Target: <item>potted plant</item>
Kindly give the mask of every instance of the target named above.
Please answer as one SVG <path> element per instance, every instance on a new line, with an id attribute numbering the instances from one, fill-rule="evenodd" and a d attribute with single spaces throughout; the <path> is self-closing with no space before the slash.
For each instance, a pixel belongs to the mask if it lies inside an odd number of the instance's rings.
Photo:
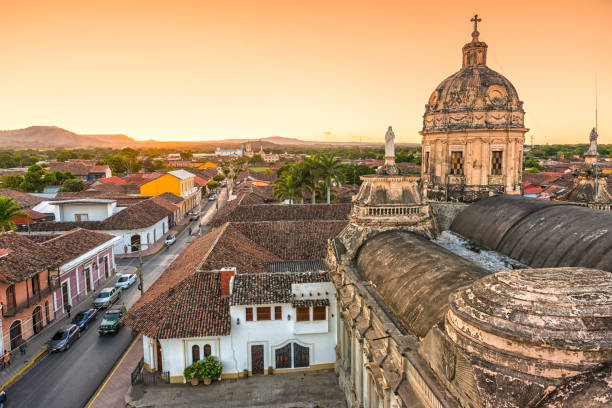
<path id="1" fill-rule="evenodd" d="M 197 374 L 197 368 L 196 366 L 197 362 L 189 366 L 184 369 L 184 376 L 186 380 L 191 382 L 192 386 L 194 386 L 198 385 L 199 381 L 199 377 Z"/>
<path id="2" fill-rule="evenodd" d="M 214 356 L 208 356 L 203 360 L 201 361 L 201 365 L 199 369 L 200 378 L 202 378 L 205 385 L 209 385 L 213 379 L 219 379 L 221 375 L 222 371 L 222 365 L 220 361 Z"/>

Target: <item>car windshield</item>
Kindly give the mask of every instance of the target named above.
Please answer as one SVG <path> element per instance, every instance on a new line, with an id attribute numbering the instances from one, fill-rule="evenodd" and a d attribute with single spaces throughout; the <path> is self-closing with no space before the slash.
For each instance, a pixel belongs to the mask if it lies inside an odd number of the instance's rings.
<path id="1" fill-rule="evenodd" d="M 120 314 L 120 312 L 114 311 L 112 312 L 108 312 L 105 314 L 105 318 L 108 319 L 117 319 L 121 317 Z"/>
<path id="2" fill-rule="evenodd" d="M 105 298 L 110 297 L 110 292 L 101 292 L 98 297 L 101 298 Z"/>
<path id="3" fill-rule="evenodd" d="M 55 333 L 55 334 L 52 339 L 52 340 L 56 341 L 59 340 L 63 340 L 67 338 L 68 336 L 68 331 L 62 331 Z"/>
<path id="4" fill-rule="evenodd" d="M 124 282 L 128 281 L 128 277 L 126 276 L 121 276 L 123 277 L 119 278 L 118 282 Z"/>
<path id="5" fill-rule="evenodd" d="M 80 312 L 76 314 L 73 320 L 73 322 L 78 322 L 82 320 L 86 317 L 86 312 Z"/>

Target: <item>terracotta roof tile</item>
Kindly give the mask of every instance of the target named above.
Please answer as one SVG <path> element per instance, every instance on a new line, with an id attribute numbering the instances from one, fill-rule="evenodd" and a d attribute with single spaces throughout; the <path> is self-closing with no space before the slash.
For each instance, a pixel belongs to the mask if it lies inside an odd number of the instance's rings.
<path id="1" fill-rule="evenodd" d="M 292 299 L 291 284 L 303 283 L 330 282 L 330 277 L 328 272 L 308 272 L 306 273 L 283 273 L 247 274 L 239 274 L 234 277 L 232 293 L 230 303 L 232 305 L 270 304 L 277 303 L 291 303 Z"/>
<path id="2" fill-rule="evenodd" d="M 62 263 L 66 263 L 111 240 L 116 236 L 101 232 L 87 230 L 79 228 L 75 229 L 55 237 L 42 243 L 43 246 L 57 253 Z"/>
<path id="3" fill-rule="evenodd" d="M 48 171 L 60 171 L 64 173 L 69 172 L 76 176 L 85 176 L 88 174 L 89 170 L 92 166 L 81 162 L 72 162 L 69 161 L 65 162 L 48 162 Z"/>
<path id="4" fill-rule="evenodd" d="M 0 191 L 0 196 L 3 196 L 13 198 L 21 208 L 31 208 L 44 201 L 45 199 L 28 193 L 16 190 L 6 188 L 2 188 Z"/>
<path id="5" fill-rule="evenodd" d="M 351 209 L 351 203 L 333 204 L 329 205 L 325 204 L 283 205 L 240 205 L 240 202 L 235 202 L 230 202 L 215 215 L 211 221 L 211 225 L 216 226 L 220 225 L 226 222 L 248 222 L 265 221 L 288 220 L 347 220 Z"/>
<path id="6" fill-rule="evenodd" d="M 10 253 L 0 258 L 0 280 L 11 284 L 23 281 L 45 270 L 59 266 L 60 260 L 58 254 L 44 246 L 14 232 L 9 232 L 5 233 L 0 233 L 0 248 L 6 250 L 10 250 Z"/>

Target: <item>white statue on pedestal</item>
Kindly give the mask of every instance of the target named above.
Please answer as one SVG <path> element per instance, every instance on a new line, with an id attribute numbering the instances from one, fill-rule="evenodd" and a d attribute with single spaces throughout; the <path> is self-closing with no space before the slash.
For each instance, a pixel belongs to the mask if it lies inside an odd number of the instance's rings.
<path id="1" fill-rule="evenodd" d="M 385 158 L 391 157 L 395 158 L 395 148 L 394 144 L 395 136 L 391 126 L 389 126 L 385 136 Z"/>

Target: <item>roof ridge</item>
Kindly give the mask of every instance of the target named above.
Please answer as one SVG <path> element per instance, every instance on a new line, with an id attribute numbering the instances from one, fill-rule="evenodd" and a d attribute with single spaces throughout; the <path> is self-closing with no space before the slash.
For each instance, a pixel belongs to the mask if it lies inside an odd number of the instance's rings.
<path id="1" fill-rule="evenodd" d="M 223 234 L 224 234 L 226 229 L 227 229 L 228 223 L 226 223 L 219 227 L 221 230 L 218 232 L 216 237 L 208 249 L 208 250 L 195 270 L 199 270 L 204 263 L 208 258 L 212 251 L 215 247 Z"/>

